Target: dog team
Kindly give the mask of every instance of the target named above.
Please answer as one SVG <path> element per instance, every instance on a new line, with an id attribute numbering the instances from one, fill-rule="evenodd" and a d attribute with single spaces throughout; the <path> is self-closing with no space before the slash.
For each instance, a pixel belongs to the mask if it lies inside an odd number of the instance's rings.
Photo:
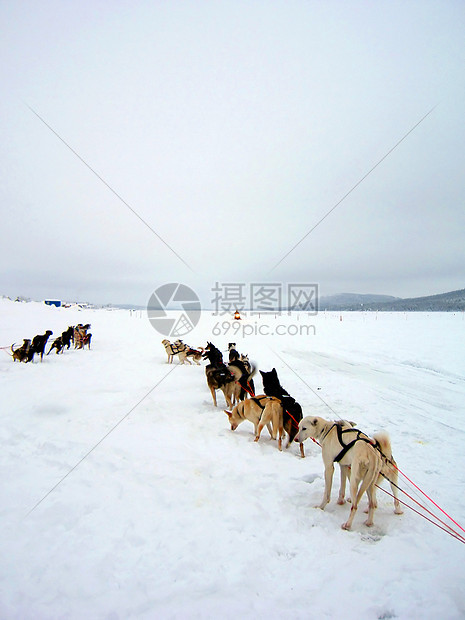
<path id="1" fill-rule="evenodd" d="M 205 369 L 207 384 L 211 392 L 213 403 L 217 407 L 216 390 L 222 390 L 227 406 L 226 412 L 233 432 L 245 419 L 254 425 L 255 442 L 259 441 L 262 430 L 266 426 L 271 438 L 278 441 L 278 448 L 282 451 L 282 443 L 285 433 L 288 437 L 286 448 L 294 441 L 299 443 L 301 456 L 305 457 L 303 443 L 309 437 L 321 446 L 324 469 L 325 488 L 324 495 L 319 507 L 323 510 L 330 501 L 335 462 L 340 466 L 340 486 L 337 503 L 341 505 L 345 503 L 346 482 L 350 480 L 350 509 L 348 518 L 342 525 L 343 529 L 350 530 L 361 498 L 366 492 L 368 500 L 366 526 L 372 526 L 374 513 L 377 507 L 376 488 L 384 479 L 389 481 L 392 490 L 395 514 L 402 514 L 398 494 L 398 469 L 392 454 L 390 439 L 387 433 L 378 433 L 372 438 L 354 427 L 354 423 L 345 420 L 331 421 L 319 417 L 303 416 L 301 405 L 281 386 L 275 367 L 269 372 L 260 371 L 262 378 L 264 395 L 255 395 L 253 377 L 257 371 L 246 355 L 239 355 L 233 342 L 228 345 L 229 363 L 223 362 L 223 353 L 209 341 L 205 348 L 193 349 L 178 340 L 173 344 L 164 339 L 163 344 L 168 355 L 168 362 L 172 363 L 174 355 L 178 355 L 181 363 L 192 358 L 199 364 L 201 359 L 208 359 Z"/>
<path id="2" fill-rule="evenodd" d="M 56 354 L 63 353 L 65 348 L 70 349 L 71 343 L 73 343 L 75 349 L 82 349 L 86 346 L 90 349 L 92 335 L 89 331 L 91 324 L 79 325 L 69 327 L 58 337 L 54 339 L 46 355 L 50 354 L 52 350 L 56 350 Z M 49 338 L 54 334 L 51 330 L 47 330 L 44 334 L 35 336 L 32 340 L 28 339 L 24 339 L 22 345 L 15 349 L 15 342 L 10 347 L 12 353 L 13 361 L 26 362 L 33 362 L 35 354 L 39 356 L 42 361 Z"/>

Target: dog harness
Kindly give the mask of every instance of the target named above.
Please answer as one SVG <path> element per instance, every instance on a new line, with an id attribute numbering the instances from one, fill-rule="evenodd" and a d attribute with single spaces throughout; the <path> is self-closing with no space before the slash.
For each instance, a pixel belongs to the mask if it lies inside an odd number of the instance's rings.
<path id="1" fill-rule="evenodd" d="M 325 436 L 326 437 L 332 429 L 332 428 L 336 427 L 339 444 L 342 446 L 342 450 L 338 454 L 332 461 L 339 463 L 351 448 L 359 441 L 364 441 L 372 446 L 376 448 L 378 443 L 371 440 L 363 433 L 359 430 L 354 428 L 342 429 L 341 424 L 335 423 L 328 431 Z M 357 434 L 355 438 L 347 444 L 344 443 L 343 438 L 343 433 L 354 432 Z"/>

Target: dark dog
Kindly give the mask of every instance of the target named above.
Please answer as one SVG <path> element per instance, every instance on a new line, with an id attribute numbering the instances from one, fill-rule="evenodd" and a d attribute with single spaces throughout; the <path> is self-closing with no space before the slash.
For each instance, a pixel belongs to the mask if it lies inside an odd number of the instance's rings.
<path id="1" fill-rule="evenodd" d="M 274 368 L 269 372 L 259 371 L 262 376 L 264 391 L 267 396 L 273 396 L 279 398 L 283 407 L 283 423 L 284 429 L 290 437 L 286 447 L 292 443 L 299 430 L 299 424 L 303 417 L 302 410 L 300 405 L 280 384 L 276 369 Z M 302 458 L 305 456 L 303 445 L 304 444 L 300 443 L 300 450 Z"/>
<path id="2" fill-rule="evenodd" d="M 216 405 L 216 397 L 215 390 L 220 388 L 223 392 L 229 408 L 236 402 L 244 399 L 247 393 L 255 395 L 250 386 L 251 379 L 257 370 L 251 365 L 247 368 L 243 361 L 237 360 L 229 363 L 229 365 L 224 364 L 222 352 L 210 342 L 208 342 L 202 357 L 209 359 L 209 363 L 206 368 L 207 383 L 211 391 L 214 404 Z"/>
<path id="3" fill-rule="evenodd" d="M 22 361 L 27 362 L 28 355 L 31 344 L 31 339 L 24 339 L 22 346 L 15 350 L 14 347 L 15 342 L 11 347 L 13 362 L 17 361 L 22 362 Z"/>
<path id="4" fill-rule="evenodd" d="M 203 359 L 208 359 L 211 365 L 219 365 L 224 364 L 223 360 L 223 356 L 220 350 L 216 347 L 211 342 L 207 342 L 207 344 L 202 355 Z"/>
<path id="5" fill-rule="evenodd" d="M 62 333 L 61 337 L 64 349 L 65 345 L 67 349 L 69 349 L 72 341 L 73 343 L 74 341 L 74 327 L 70 326 L 67 330 Z"/>
<path id="6" fill-rule="evenodd" d="M 62 337 L 57 337 L 53 342 L 47 354 L 48 356 L 52 350 L 56 348 L 56 354 L 62 353 L 64 348 L 63 343 Z"/>
<path id="7" fill-rule="evenodd" d="M 248 355 L 242 354 L 241 353 L 240 360 L 243 363 L 248 374 L 249 375 L 247 381 L 248 388 L 247 393 L 252 396 L 255 394 L 255 388 L 254 384 L 253 377 L 256 373 L 256 368 L 251 364 L 249 360 Z"/>
<path id="8" fill-rule="evenodd" d="M 207 384 L 211 392 L 213 402 L 215 407 L 217 406 L 216 393 L 216 389 L 221 389 L 224 395 L 228 407 L 232 408 L 232 401 L 234 386 L 234 377 L 223 361 L 223 357 L 221 351 L 214 346 L 211 342 L 208 342 L 202 355 L 204 359 L 210 360 L 205 369 Z"/>
<path id="9" fill-rule="evenodd" d="M 240 359 L 240 357 L 238 351 L 234 348 L 236 347 L 236 343 L 230 343 L 228 344 L 229 358 L 229 362 L 231 362 Z"/>
<path id="10" fill-rule="evenodd" d="M 33 338 L 31 346 L 29 350 L 28 355 L 27 361 L 33 361 L 34 355 L 36 354 L 40 356 L 42 362 L 46 345 L 49 338 L 53 333 L 51 330 L 47 330 L 44 335 L 37 335 Z"/>

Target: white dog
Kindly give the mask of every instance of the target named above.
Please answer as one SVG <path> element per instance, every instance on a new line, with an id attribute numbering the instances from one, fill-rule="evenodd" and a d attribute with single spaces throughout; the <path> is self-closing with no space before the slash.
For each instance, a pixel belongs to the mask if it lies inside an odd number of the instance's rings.
<path id="1" fill-rule="evenodd" d="M 322 448 L 322 455 L 325 468 L 325 490 L 322 502 L 319 507 L 323 510 L 330 500 L 333 474 L 334 470 L 334 462 L 339 462 L 341 469 L 341 485 L 338 501 L 339 505 L 344 503 L 345 485 L 346 479 L 350 476 L 351 507 L 348 519 L 341 527 L 346 530 L 350 530 L 361 497 L 366 491 L 368 498 L 368 517 L 364 524 L 372 527 L 374 511 L 377 506 L 375 485 L 385 476 L 390 482 L 394 497 L 395 514 L 402 514 L 397 494 L 397 466 L 392 456 L 390 440 L 387 433 L 376 434 L 373 439 L 353 427 L 346 421 L 334 422 L 318 417 L 307 416 L 299 423 L 299 432 L 294 440 L 301 442 L 308 438 L 317 439 Z"/>

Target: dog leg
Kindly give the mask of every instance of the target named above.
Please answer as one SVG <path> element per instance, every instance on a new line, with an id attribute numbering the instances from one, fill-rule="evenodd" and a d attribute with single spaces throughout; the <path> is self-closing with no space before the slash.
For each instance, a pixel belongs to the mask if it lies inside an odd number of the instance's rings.
<path id="1" fill-rule="evenodd" d="M 283 420 L 283 413 L 282 408 L 280 405 L 276 413 L 276 418 L 277 418 L 276 422 L 277 428 L 278 444 L 278 448 L 281 452 L 282 450 L 282 444 L 285 433 L 284 431 Z M 286 450 L 289 446 L 289 441 L 286 446 Z"/>
<path id="2" fill-rule="evenodd" d="M 213 403 L 216 408 L 217 405 L 216 394 L 216 390 L 212 387 L 210 387 L 211 395 L 212 395 Z"/>
<path id="3" fill-rule="evenodd" d="M 379 474 L 381 467 L 381 461 L 376 454 L 370 454 L 367 459 L 361 460 L 355 460 L 352 465 L 351 478 L 350 484 L 352 505 L 347 522 L 342 525 L 342 529 L 350 530 L 360 500 L 366 491 L 369 499 L 368 517 L 364 524 L 368 526 L 373 525 L 373 518 L 375 507 L 373 500 L 373 488 Z"/>
<path id="4" fill-rule="evenodd" d="M 325 507 L 330 501 L 331 492 L 333 475 L 334 471 L 334 466 L 332 462 L 325 467 L 325 490 L 322 502 L 318 507 L 323 511 Z"/>
<path id="5" fill-rule="evenodd" d="M 256 435 L 254 441 L 257 442 L 259 441 L 261 433 L 265 425 L 267 426 L 268 430 L 270 433 L 271 439 L 275 439 L 276 438 L 273 434 L 271 424 L 269 420 L 262 414 L 256 430 Z"/>
<path id="6" fill-rule="evenodd" d="M 359 479 L 358 470 L 356 471 L 352 471 L 351 476 L 350 488 L 351 492 L 351 506 L 348 518 L 346 522 L 341 525 L 342 529 L 346 530 L 350 530 L 352 525 L 353 520 L 358 507 L 358 489 Z"/>
<path id="7" fill-rule="evenodd" d="M 233 404 L 230 392 L 228 389 L 228 386 L 224 387 L 226 388 L 222 388 L 223 393 L 228 407 L 231 409 L 233 408 Z"/>
<path id="8" fill-rule="evenodd" d="M 389 480 L 393 495 L 394 495 L 394 512 L 399 515 L 403 513 L 398 497 L 398 472 L 397 465 L 393 457 L 390 458 L 393 464 L 392 470 L 389 473 Z"/>
<path id="9" fill-rule="evenodd" d="M 349 468 L 345 465 L 340 465 L 340 487 L 338 499 L 336 504 L 343 505 L 345 502 L 345 495 L 346 483 L 349 473 Z"/>
<path id="10" fill-rule="evenodd" d="M 368 517 L 364 524 L 370 528 L 373 524 L 374 512 L 377 506 L 376 501 L 375 493 L 375 489 L 374 485 L 370 485 L 367 490 L 367 494 L 369 502 L 368 507 Z"/>

